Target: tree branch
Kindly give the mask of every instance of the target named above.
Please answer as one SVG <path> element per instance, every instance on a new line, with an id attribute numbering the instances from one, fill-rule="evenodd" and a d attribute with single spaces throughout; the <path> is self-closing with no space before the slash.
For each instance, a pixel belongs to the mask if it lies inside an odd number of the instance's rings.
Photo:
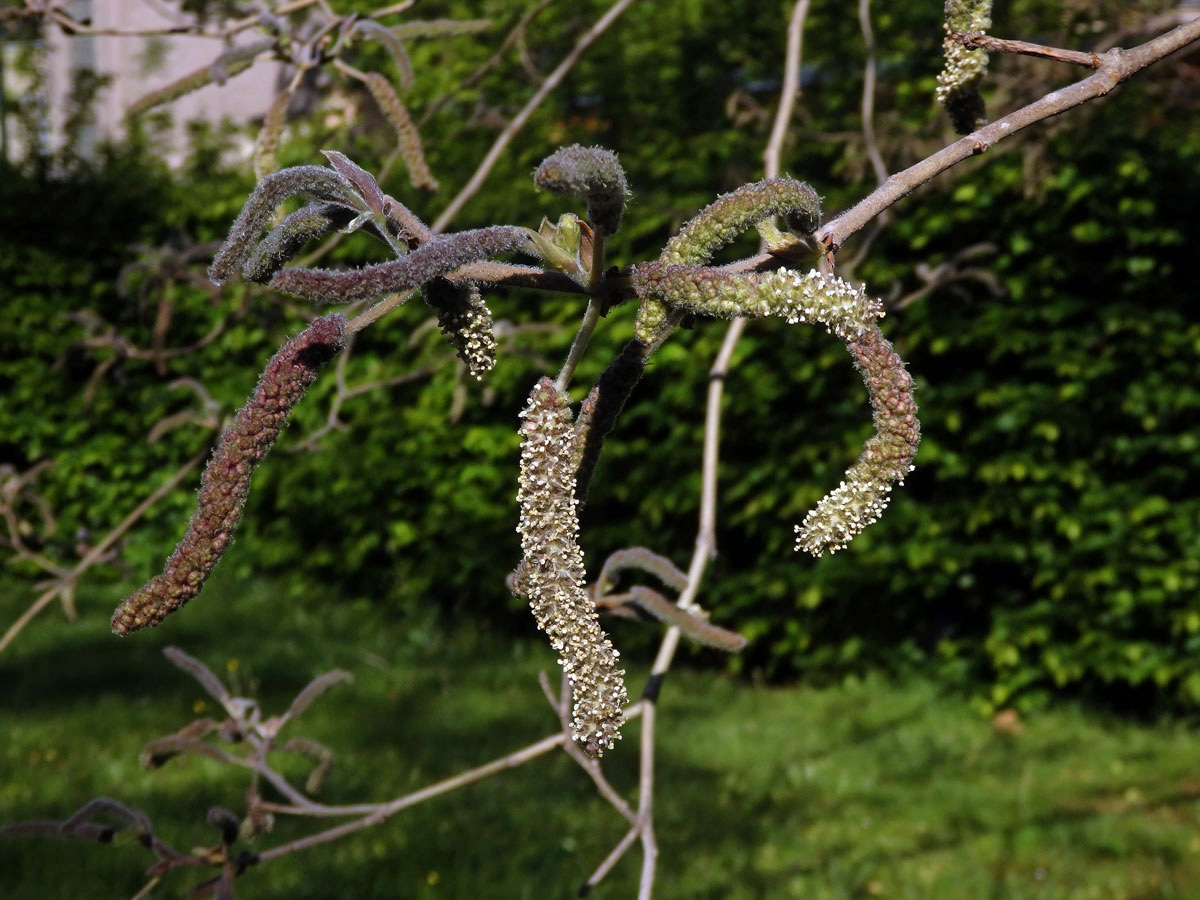
<path id="1" fill-rule="evenodd" d="M 470 179 L 430 227 L 436 232 L 440 232 L 480 188 L 502 153 L 515 135 L 522 129 L 534 111 L 556 87 L 583 54 L 631 4 L 634 0 L 619 0 L 589 29 L 578 40 L 573 48 L 546 78 L 535 93 L 500 134 Z"/>
<path id="2" fill-rule="evenodd" d="M 969 50 L 983 50 L 988 52 L 1020 54 L 1098 69 L 1102 63 L 1101 57 L 1093 52 L 1082 52 L 1050 47 L 1027 42 L 995 38 L 982 31 L 971 31 L 963 33 L 950 33 L 950 39 L 957 41 Z"/>

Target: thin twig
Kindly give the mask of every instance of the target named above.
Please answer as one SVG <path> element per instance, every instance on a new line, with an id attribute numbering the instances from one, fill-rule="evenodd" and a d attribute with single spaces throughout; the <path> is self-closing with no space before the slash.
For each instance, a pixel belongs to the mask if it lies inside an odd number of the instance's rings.
<path id="1" fill-rule="evenodd" d="M 719 352 L 710 370 L 706 405 L 699 523 L 686 583 L 676 603 L 685 610 L 697 607 L 697 598 L 707 565 L 716 554 L 716 509 L 721 410 L 724 382 L 734 352 L 747 322 L 739 316 L 730 323 Z M 589 888 L 598 882 L 633 843 L 633 834 L 641 837 L 643 861 L 639 884 L 638 900 L 651 900 L 658 852 L 653 823 L 655 729 L 657 696 L 679 644 L 681 632 L 677 626 L 670 626 L 662 639 L 641 701 L 643 719 L 640 740 L 639 777 L 639 797 L 636 827 L 622 839 L 585 885 Z M 764 167 L 768 177 L 778 176 L 783 142 L 799 90 L 799 76 L 804 27 L 810 0 L 796 0 L 789 22 L 784 83 L 771 137 L 764 152 Z"/>
<path id="2" fill-rule="evenodd" d="M 765 174 L 767 178 L 776 178 L 781 170 L 782 147 L 789 129 L 796 98 L 800 90 L 800 77 L 804 27 L 811 0 L 796 0 L 789 20 L 782 91 L 771 134 L 764 154 Z"/>
<path id="3" fill-rule="evenodd" d="M 419 127 L 424 127 L 436 113 L 443 106 L 457 94 L 475 85 L 484 75 L 498 64 L 504 55 L 537 15 L 556 0 L 539 0 L 539 2 L 529 8 L 519 19 L 503 40 L 498 48 L 489 59 L 457 85 L 431 102 L 426 108 L 419 123 Z"/>
<path id="4" fill-rule="evenodd" d="M 1142 70 L 1200 39 L 1200 17 L 1131 50 L 1112 49 L 1103 55 L 1099 69 L 1093 74 L 1067 87 L 1055 91 L 973 132 L 905 170 L 890 177 L 870 195 L 823 227 L 823 244 L 835 252 L 848 238 L 881 213 L 922 185 L 966 159 L 981 154 L 997 143 L 1034 124 L 1105 95 Z M 754 267 L 754 260 L 745 260 L 749 269 Z"/>
<path id="5" fill-rule="evenodd" d="M 558 85 L 583 54 L 635 0 L 618 0 L 601 18 L 579 38 L 572 49 L 542 83 L 534 94 L 499 135 L 470 179 L 431 226 L 433 231 L 440 232 L 471 198 L 477 193 L 506 147 L 526 123 L 534 111 Z"/>
<path id="6" fill-rule="evenodd" d="M 861 104 L 862 129 L 867 153 L 878 182 L 883 183 L 889 176 L 876 141 L 873 119 L 876 75 L 876 47 L 870 17 L 870 0 L 860 0 L 858 12 L 860 27 L 863 37 L 865 54 L 864 75 Z"/>
<path id="7" fill-rule="evenodd" d="M 564 744 L 567 739 L 566 732 L 560 731 L 510 754 L 386 803 L 353 805 L 335 807 L 314 804 L 311 812 L 303 807 L 288 807 L 277 804 L 262 804 L 263 809 L 279 812 L 320 816 L 359 815 L 359 819 L 265 851 L 259 856 L 260 862 L 267 862 L 355 832 L 379 824 L 404 809 L 507 770 L 518 767 Z M 625 721 L 635 718 L 643 712 L 643 704 L 634 704 L 625 710 Z"/>
<path id="8" fill-rule="evenodd" d="M 73 585 L 81 574 L 103 557 L 111 546 L 125 534 L 142 516 L 180 483 L 185 476 L 208 456 L 210 451 L 206 449 L 194 456 L 174 473 L 168 480 L 139 504 L 74 566 L 64 581 L 45 592 L 11 625 L 0 640 L 0 654 L 6 649 L 27 624 L 57 597 L 61 591 Z"/>
<path id="9" fill-rule="evenodd" d="M 1130 50 L 1113 49 L 1104 54 L 1097 72 L 1065 88 L 1055 91 L 956 141 L 901 172 L 891 175 L 883 184 L 853 207 L 825 223 L 820 230 L 825 247 L 836 252 L 847 240 L 880 214 L 929 181 L 967 159 L 985 152 L 993 145 L 1032 125 L 1107 94 L 1142 70 L 1200 39 L 1200 21 L 1200 17 Z M 732 272 L 758 271 L 778 267 L 784 260 L 771 253 L 762 253 L 723 267 Z"/>
<path id="10" fill-rule="evenodd" d="M 579 362 L 582 358 L 600 317 L 600 303 L 593 296 L 589 300 L 579 327 L 565 361 L 555 381 L 555 387 L 560 391 L 565 391 L 569 385 L 570 381 Z"/>
<path id="11" fill-rule="evenodd" d="M 1083 52 L 1051 47 L 1027 42 L 995 38 L 982 31 L 971 31 L 963 33 L 950 33 L 949 38 L 957 41 L 969 50 L 981 49 L 989 52 L 1018 54 L 1053 60 L 1098 70 L 1103 62 L 1101 56 L 1093 52 Z"/>

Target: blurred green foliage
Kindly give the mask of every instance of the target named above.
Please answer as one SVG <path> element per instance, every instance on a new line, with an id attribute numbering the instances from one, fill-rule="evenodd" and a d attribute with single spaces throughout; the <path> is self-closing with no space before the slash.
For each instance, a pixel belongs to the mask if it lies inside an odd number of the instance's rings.
<path id="1" fill-rule="evenodd" d="M 903 202 L 853 275 L 892 301 L 912 295 L 938 265 L 982 268 L 986 278 L 950 277 L 883 322 L 917 380 L 925 436 L 915 471 L 884 517 L 842 553 L 816 561 L 792 553 L 792 526 L 839 478 L 870 429 L 864 393 L 840 344 L 817 331 L 755 322 L 739 348 L 729 381 L 722 456 L 719 555 L 701 599 L 719 623 L 742 630 L 753 642 L 736 666 L 814 678 L 871 665 L 930 667 L 977 688 L 982 705 L 1039 704 L 1052 690 L 1085 690 L 1136 703 L 1200 704 L 1200 583 L 1200 336 L 1190 272 L 1200 191 L 1200 126 L 1188 62 L 1167 62 L 1100 102 L 996 147 Z M 156 164 L 150 136 L 73 165 L 0 171 L 0 282 L 5 285 L 0 453 L 23 468 L 49 458 L 56 464 L 36 482 L 59 520 L 40 548 L 64 560 L 78 541 L 99 536 L 212 436 L 193 425 L 145 440 L 162 417 L 198 407 L 194 393 L 167 387 L 181 376 L 200 380 L 228 415 L 250 392 L 258 368 L 306 315 L 298 305 L 237 284 L 217 294 L 157 248 L 220 238 L 252 186 L 247 166 L 226 165 L 228 129 L 196 129 L 188 163 L 172 174 Z M 299 596 L 314 582 L 369 595 L 399 616 L 420 618 L 428 609 L 509 631 L 530 627 L 502 581 L 519 556 L 515 525 L 516 413 L 535 378 L 558 367 L 581 309 L 578 299 L 515 294 L 491 300 L 498 320 L 562 326 L 517 333 L 482 387 L 462 377 L 415 302 L 360 336 L 344 376 L 351 386 L 428 368 L 426 375 L 350 399 L 315 453 L 299 447 L 326 420 L 334 373 L 318 382 L 257 479 L 238 541 L 223 564 L 238 574 L 286 573 Z M 654 255 L 677 226 L 716 194 L 758 177 L 781 69 L 786 2 L 757 8 L 686 0 L 632 6 L 531 119 L 453 227 L 556 218 L 563 201 L 536 192 L 528 174 L 558 144 L 601 143 L 620 152 L 635 196 L 609 261 L 622 266 Z M 695 538 L 705 375 L 725 326 L 703 322 L 662 348 L 607 446 L 583 521 L 583 543 L 593 572 L 609 551 L 641 543 L 684 563 Z M 853 15 L 835 6 L 812 10 L 803 73 L 804 90 L 784 168 L 811 181 L 834 212 L 872 188 L 860 131 L 861 41 Z M 951 139 L 933 100 L 941 10 L 927 4 L 875 11 L 879 80 L 877 132 L 893 171 Z M 430 220 L 468 178 L 499 127 L 533 90 L 529 71 L 511 54 L 469 90 L 455 94 L 421 126 L 429 161 L 444 190 L 431 200 L 394 172 L 384 187 Z M 514 15 L 508 3 L 481 4 L 498 22 L 488 36 L 411 42 L 417 84 L 405 101 L 420 112 L 490 56 Z M 1014 5 L 996 33 L 1089 48 L 1089 22 L 1135 20 L 1159 3 Z M 293 124 L 283 163 L 315 162 L 319 147 L 339 148 L 370 169 L 387 157 L 391 134 L 368 107 L 353 121 L 321 112 Z M 123 544 L 118 578 L 149 577 L 181 533 L 192 497 L 179 489 Z M 527 66 L 548 72 L 607 4 L 586 1 L 541 12 L 530 25 Z M 998 114 L 1072 78 L 1046 63 L 1008 58 L 992 63 L 990 109 Z M 579 397 L 630 333 L 632 309 L 620 307 L 607 317 L 576 380 Z M 196 353 L 155 359 L 97 343 L 96 315 L 140 349 L 153 347 L 167 306 L 166 347 L 187 347 L 227 319 L 227 327 Z M 480 3 L 422 3 L 421 16 L 480 16 Z M 364 258 L 366 243 L 348 239 L 325 262 Z"/>

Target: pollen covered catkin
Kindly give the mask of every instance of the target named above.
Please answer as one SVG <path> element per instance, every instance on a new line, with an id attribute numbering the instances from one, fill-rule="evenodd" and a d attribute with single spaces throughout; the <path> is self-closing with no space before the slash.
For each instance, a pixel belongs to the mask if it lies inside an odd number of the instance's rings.
<path id="1" fill-rule="evenodd" d="M 600 626 L 595 607 L 584 588 L 586 574 L 582 552 L 578 544 L 578 519 L 576 514 L 573 428 L 568 395 L 556 389 L 551 379 L 543 377 L 535 387 L 521 416 L 522 449 L 518 498 L 523 557 L 513 588 L 528 599 L 539 627 L 546 632 L 571 686 L 573 699 L 572 734 L 590 755 L 599 756 L 619 739 L 627 693 L 616 651 Z"/>
<path id="2" fill-rule="evenodd" d="M 803 273 L 787 269 L 764 273 L 738 274 L 712 267 L 671 265 L 659 262 L 638 264 L 630 271 L 631 284 L 638 296 L 656 298 L 671 307 L 719 318 L 780 316 L 790 323 L 820 323 L 846 344 L 868 390 L 876 430 L 838 488 L 825 496 L 797 527 L 796 547 L 818 556 L 844 548 L 850 540 L 878 518 L 888 502 L 893 484 L 900 483 L 911 468 L 920 437 L 912 380 L 904 364 L 879 329 L 876 320 L 883 315 L 882 303 L 841 279 L 814 270 Z"/>
<path id="3" fill-rule="evenodd" d="M 121 636 L 157 624 L 198 594 L 232 540 L 232 535 L 246 502 L 255 466 L 264 458 L 279 435 L 289 414 L 315 379 L 320 368 L 333 357 L 343 344 L 346 324 L 344 317 L 333 315 L 314 320 L 304 331 L 287 342 L 268 363 L 250 399 L 237 413 L 220 438 L 209 465 L 202 476 L 197 507 L 190 520 L 186 534 L 167 561 L 163 572 L 121 603 L 112 617 L 112 630 Z"/>

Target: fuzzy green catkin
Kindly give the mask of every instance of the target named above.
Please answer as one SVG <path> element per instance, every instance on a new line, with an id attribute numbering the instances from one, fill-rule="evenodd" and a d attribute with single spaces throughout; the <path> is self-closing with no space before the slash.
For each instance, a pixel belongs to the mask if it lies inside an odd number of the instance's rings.
<path id="1" fill-rule="evenodd" d="M 256 180 L 260 181 L 278 169 L 278 147 L 292 95 L 291 90 L 283 90 L 275 97 L 264 119 L 263 125 L 256 138 L 253 163 Z"/>
<path id="2" fill-rule="evenodd" d="M 290 214 L 261 241 L 243 265 L 242 274 L 246 281 L 265 284 L 309 241 L 323 236 L 336 228 L 346 226 L 354 217 L 354 212 L 339 204 L 314 202 Z"/>
<path id="3" fill-rule="evenodd" d="M 432 192 L 438 190 L 438 182 L 430 170 L 425 158 L 418 129 L 407 109 L 388 80 L 377 72 L 365 73 L 362 79 L 379 107 L 396 131 L 401 155 L 406 165 L 413 186 Z"/>
<path id="4" fill-rule="evenodd" d="M 797 527 L 797 547 L 819 556 L 825 551 L 835 552 L 879 517 L 888 501 L 892 485 L 901 482 L 910 470 L 919 440 L 919 425 L 912 393 L 912 379 L 899 356 L 879 331 L 876 320 L 884 314 L 881 303 L 840 279 L 813 271 L 805 273 L 782 269 L 767 273 L 736 274 L 715 268 L 642 263 L 631 270 L 631 284 L 639 296 L 656 297 L 672 305 L 710 316 L 783 317 L 790 323 L 820 323 L 845 342 L 868 389 L 876 431 L 840 485 L 817 505 Z"/>
<path id="5" fill-rule="evenodd" d="M 427 303 L 436 310 L 440 329 L 459 357 L 467 365 L 469 373 L 478 379 L 495 366 L 496 350 L 492 316 L 477 286 L 473 284 L 461 285 L 439 278 L 429 282 L 423 287 L 423 294 Z"/>
<path id="6" fill-rule="evenodd" d="M 872 408 L 875 433 L 866 443 L 860 456 L 837 489 L 826 495 L 797 528 L 796 547 L 819 557 L 826 550 L 833 552 L 844 548 L 851 539 L 879 518 L 888 503 L 893 484 L 902 484 L 905 476 L 910 472 L 920 439 L 920 430 L 911 377 L 902 360 L 875 325 L 846 344 L 866 385 Z"/>
<path id="7" fill-rule="evenodd" d="M 393 29 L 388 28 L 371 19 L 359 19 L 353 26 L 352 33 L 361 37 L 379 42 L 387 49 L 397 67 L 401 88 L 406 91 L 412 88 L 414 80 L 413 70 L 410 57 L 402 41 Z"/>
<path id="8" fill-rule="evenodd" d="M 193 92 L 213 82 L 220 84 L 252 66 L 256 57 L 261 53 L 271 49 L 276 45 L 274 39 L 229 48 L 212 63 L 184 75 L 172 82 L 146 94 L 133 103 L 127 111 L 128 115 L 136 116 Z"/>
<path id="9" fill-rule="evenodd" d="M 433 38 L 460 35 L 476 34 L 490 28 L 492 24 L 488 19 L 463 20 L 449 19 L 435 19 L 433 20 L 416 20 L 403 23 L 391 29 L 398 38 Z"/>
<path id="10" fill-rule="evenodd" d="M 112 617 L 112 630 L 120 636 L 155 625 L 197 595 L 229 545 L 246 500 L 255 466 L 265 457 L 281 430 L 289 413 L 301 399 L 321 368 L 343 345 L 346 320 L 336 315 L 316 319 L 300 334 L 286 343 L 268 363 L 252 395 L 222 434 L 211 460 L 202 477 L 197 506 L 185 535 L 167 561 L 163 572 L 121 603 Z"/>
<path id="11" fill-rule="evenodd" d="M 983 50 L 969 50 L 959 42 L 951 39 L 948 34 L 988 30 L 991 26 L 991 14 L 992 0 L 946 0 L 944 29 L 947 34 L 943 41 L 945 64 L 938 77 L 937 99 L 947 111 L 957 133 L 968 134 L 987 122 L 985 105 L 979 91 L 979 85 L 988 68 L 988 53 Z"/>
<path id="12" fill-rule="evenodd" d="M 591 756 L 599 756 L 619 738 L 627 694 L 616 651 L 600 626 L 595 608 L 584 589 L 586 573 L 579 543 L 574 484 L 574 438 L 567 394 L 557 390 L 550 378 L 542 378 L 535 387 L 521 416 L 522 451 L 518 497 L 523 558 L 513 587 L 528 599 L 540 629 L 546 632 L 573 690 L 572 734 Z"/>
<path id="13" fill-rule="evenodd" d="M 309 165 L 288 168 L 272 174 L 260 181 L 244 206 L 208 270 L 209 279 L 215 284 L 222 285 L 240 269 L 250 253 L 254 244 L 279 204 L 289 196 L 306 193 L 320 200 L 339 203 L 361 211 L 364 203 L 348 181 L 331 168 Z"/>
<path id="14" fill-rule="evenodd" d="M 526 230 L 517 226 L 497 225 L 443 236 L 421 246 L 400 259 L 348 271 L 329 271 L 316 269 L 288 268 L 276 273 L 271 282 L 273 288 L 319 303 L 346 303 L 358 300 L 376 299 L 395 292 L 419 286 L 472 262 L 506 252 L 523 252 L 536 256 Z"/>
<path id="15" fill-rule="evenodd" d="M 775 215 L 784 216 L 789 228 L 804 234 L 813 233 L 820 221 L 820 198 L 810 185 L 792 179 L 774 178 L 746 185 L 719 197 L 689 221 L 668 243 L 660 256 L 660 262 L 694 264 L 707 262 L 716 250 L 729 243 L 758 222 Z"/>
<path id="16" fill-rule="evenodd" d="M 630 272 L 631 285 L 639 297 L 650 296 L 699 314 L 724 318 L 778 316 L 791 323 L 819 323 L 845 341 L 861 334 L 884 314 L 881 303 L 843 280 L 812 270 L 804 273 L 784 268 L 765 273 L 734 274 L 721 269 L 698 266 L 665 265 L 659 261 L 635 265 Z"/>
<path id="17" fill-rule="evenodd" d="M 582 197 L 586 201 L 588 217 L 592 225 L 611 235 L 618 230 L 627 199 L 630 195 L 625 174 L 615 153 L 604 148 L 575 145 L 558 150 L 541 163 L 535 173 L 534 180 L 538 186 L 556 193 Z"/>

